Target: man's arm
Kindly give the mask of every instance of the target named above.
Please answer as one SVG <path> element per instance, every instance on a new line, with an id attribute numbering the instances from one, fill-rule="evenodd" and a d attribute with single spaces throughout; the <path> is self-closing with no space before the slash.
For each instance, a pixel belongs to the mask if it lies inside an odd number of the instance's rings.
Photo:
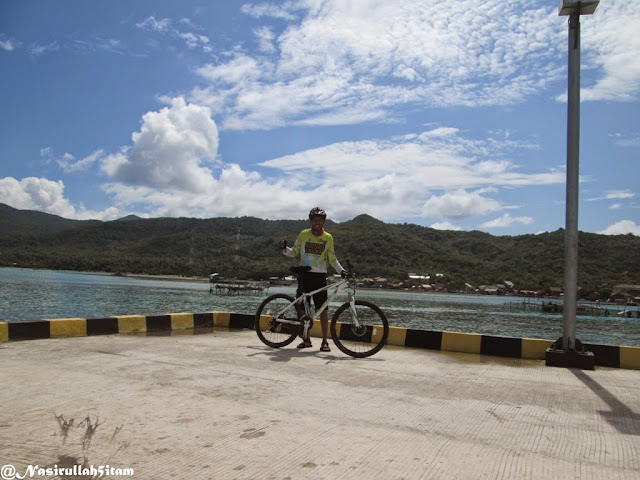
<path id="1" fill-rule="evenodd" d="M 340 274 L 345 270 L 339 262 L 335 253 L 333 237 L 328 241 L 326 252 L 329 262 L 337 273 Z"/>
<path id="2" fill-rule="evenodd" d="M 281 243 L 282 249 L 284 255 L 290 257 L 295 257 L 299 255 L 301 248 L 301 244 L 302 244 L 300 235 L 299 234 L 294 244 L 293 248 L 287 246 L 286 236 Z"/>

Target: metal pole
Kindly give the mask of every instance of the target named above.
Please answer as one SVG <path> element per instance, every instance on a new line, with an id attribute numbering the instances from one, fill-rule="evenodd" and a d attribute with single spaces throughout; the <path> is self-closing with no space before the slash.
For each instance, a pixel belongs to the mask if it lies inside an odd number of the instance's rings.
<path id="1" fill-rule="evenodd" d="M 579 188 L 579 143 L 580 121 L 580 9 L 570 15 L 568 35 L 568 100 L 567 133 L 566 210 L 565 243 L 565 259 L 563 321 L 563 350 L 567 351 L 576 349 L 577 278 L 578 264 L 578 210 Z"/>

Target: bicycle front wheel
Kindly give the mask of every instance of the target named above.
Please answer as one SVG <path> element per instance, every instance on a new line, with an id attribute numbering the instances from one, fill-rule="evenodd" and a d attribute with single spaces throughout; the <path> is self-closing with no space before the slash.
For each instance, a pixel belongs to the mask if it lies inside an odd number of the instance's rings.
<path id="1" fill-rule="evenodd" d="M 356 327 L 350 303 L 344 303 L 335 313 L 331 322 L 331 336 L 337 347 L 344 353 L 353 357 L 361 358 L 373 355 L 383 348 L 386 343 L 389 333 L 389 327 L 387 318 L 380 308 L 374 304 L 366 301 L 355 300 L 355 311 L 358 323 Z"/>
<path id="2" fill-rule="evenodd" d="M 275 294 L 266 298 L 257 309 L 254 323 L 257 334 L 262 342 L 271 347 L 278 348 L 283 347 L 293 342 L 299 331 L 299 326 L 288 323 L 283 323 L 282 320 L 298 322 L 300 316 L 298 310 L 294 304 L 294 298 L 285 294 Z"/>

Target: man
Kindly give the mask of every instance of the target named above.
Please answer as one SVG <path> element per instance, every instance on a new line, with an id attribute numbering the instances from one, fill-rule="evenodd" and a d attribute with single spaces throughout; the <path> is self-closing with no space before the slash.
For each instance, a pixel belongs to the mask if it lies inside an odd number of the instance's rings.
<path id="1" fill-rule="evenodd" d="M 294 257 L 300 255 L 300 266 L 310 267 L 310 271 L 301 274 L 302 280 L 301 284 L 304 292 L 310 292 L 326 286 L 327 267 L 330 263 L 335 270 L 342 275 L 346 272 L 335 255 L 333 238 L 331 234 L 324 230 L 326 219 L 326 212 L 321 208 L 317 207 L 310 210 L 309 217 L 311 228 L 301 231 L 294 244 L 293 248 L 287 247 L 286 238 L 281 242 L 281 247 L 285 256 Z M 323 337 L 320 350 L 324 352 L 331 351 L 327 342 L 328 330 L 328 312 L 326 308 L 321 314 L 320 318 Z M 327 291 L 325 290 L 314 295 L 314 303 L 317 310 L 326 302 L 328 296 Z M 311 340 L 308 332 L 302 343 L 297 348 L 308 348 L 312 346 Z M 299 291 L 298 296 L 303 293 Z"/>

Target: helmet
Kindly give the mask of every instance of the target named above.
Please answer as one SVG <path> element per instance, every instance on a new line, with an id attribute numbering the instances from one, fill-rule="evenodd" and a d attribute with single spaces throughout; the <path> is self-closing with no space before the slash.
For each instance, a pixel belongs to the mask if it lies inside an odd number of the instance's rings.
<path id="1" fill-rule="evenodd" d="M 311 219 L 314 217 L 319 216 L 325 219 L 327 215 L 326 214 L 325 210 L 319 207 L 314 207 L 309 213 L 309 218 Z"/>

